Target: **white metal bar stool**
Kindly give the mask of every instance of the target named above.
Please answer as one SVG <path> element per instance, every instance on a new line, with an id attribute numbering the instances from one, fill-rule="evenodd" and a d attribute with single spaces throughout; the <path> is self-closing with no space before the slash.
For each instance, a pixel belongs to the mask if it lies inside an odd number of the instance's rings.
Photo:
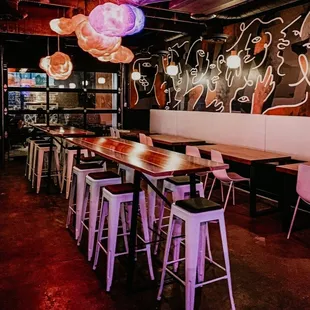
<path id="1" fill-rule="evenodd" d="M 36 187 L 36 193 L 38 194 L 40 190 L 42 176 L 43 170 L 44 158 L 50 151 L 50 143 L 35 143 L 34 150 L 33 166 L 32 175 L 32 188 L 34 188 L 35 182 L 35 177 L 37 178 Z M 59 185 L 61 181 L 60 168 L 58 153 L 56 146 L 53 146 L 52 150 L 54 155 L 53 157 L 56 170 L 56 174 L 51 173 L 51 177 L 56 176 L 57 176 Z"/>
<path id="2" fill-rule="evenodd" d="M 192 199 L 178 201 L 172 205 L 169 223 L 168 234 L 163 263 L 163 268 L 158 296 L 160 301 L 162 293 L 166 271 L 167 272 L 182 283 L 185 287 L 186 299 L 186 310 L 194 310 L 195 289 L 217 281 L 226 279 L 228 283 L 229 296 L 232 310 L 235 310 L 230 269 L 229 254 L 227 242 L 226 229 L 224 215 L 224 211 L 220 205 L 204 198 L 190 198 Z M 214 220 L 218 221 L 219 225 L 222 243 L 222 247 L 224 255 L 225 267 L 223 267 L 208 257 L 205 257 L 205 253 L 202 253 L 205 258 L 227 273 L 223 276 L 206 281 L 204 280 L 205 266 L 199 260 L 199 251 L 201 251 L 200 243 L 205 242 L 205 235 L 201 235 L 201 231 L 206 231 L 200 227 L 206 227 L 206 223 Z M 175 260 L 169 262 L 169 252 L 173 235 L 173 231 L 176 219 L 185 221 L 185 258 L 178 260 L 181 261 L 185 260 L 185 282 L 166 266 L 175 263 Z M 198 281 L 196 281 L 196 275 L 198 271 Z"/>
<path id="3" fill-rule="evenodd" d="M 125 211 L 124 204 L 133 201 L 134 184 L 130 183 L 125 183 L 125 184 L 105 186 L 102 191 L 103 204 L 100 217 L 98 235 L 96 246 L 93 269 L 96 269 L 100 248 L 107 254 L 107 283 L 106 290 L 110 291 L 113 278 L 114 264 L 116 255 L 117 256 L 128 254 L 128 249 L 127 236 L 130 232 L 126 233 L 125 244 L 125 252 L 120 253 L 116 253 L 116 245 L 118 233 L 118 225 L 120 214 L 122 219 L 123 233 L 124 234 Z M 153 281 L 154 279 L 151 252 L 151 247 L 149 243 L 149 234 L 146 208 L 145 201 L 145 193 L 141 189 L 139 196 L 139 208 L 141 217 L 143 233 L 143 239 L 138 233 L 137 237 L 145 244 L 145 248 L 137 249 L 136 252 L 146 251 L 147 255 L 150 277 Z M 108 217 L 108 237 L 103 236 L 104 225 L 106 217 Z M 102 245 L 101 241 L 108 238 L 107 249 Z"/>
<path id="4" fill-rule="evenodd" d="M 67 229 L 70 223 L 72 214 L 76 214 L 75 225 L 75 238 L 78 239 L 80 230 L 81 214 L 84 198 L 86 182 L 86 176 L 90 173 L 100 172 L 104 172 L 104 168 L 98 164 L 79 164 L 73 167 L 73 177 L 71 185 L 70 195 L 69 200 L 69 204 L 66 224 Z M 76 198 L 76 202 L 74 205 L 74 198 Z"/>
<path id="5" fill-rule="evenodd" d="M 73 167 L 74 157 L 77 153 L 77 151 L 76 147 L 68 147 L 65 151 L 63 163 L 62 179 L 60 193 L 64 192 L 63 191 L 65 182 L 66 182 L 66 199 L 70 198 L 69 197 L 70 191 L 70 186 L 72 178 L 72 171 Z M 87 156 L 89 150 L 85 149 L 81 149 L 81 155 Z"/>
<path id="6" fill-rule="evenodd" d="M 174 202 L 188 198 L 190 194 L 190 180 L 189 176 L 178 176 L 169 178 L 164 181 L 163 189 L 163 193 L 166 197 L 168 192 L 171 192 L 173 202 Z M 169 225 L 163 225 L 164 215 L 164 210 L 166 209 L 170 210 L 166 208 L 163 202 L 160 207 L 158 223 L 157 228 L 157 241 L 161 233 L 167 233 L 162 229 Z M 180 247 L 181 241 L 178 237 L 173 240 L 174 246 L 174 259 L 177 260 L 179 256 L 180 252 Z M 204 197 L 204 187 L 202 182 L 198 179 L 196 179 L 196 190 L 200 197 Z M 179 236 L 182 230 L 182 221 L 178 221 L 174 227 L 174 235 Z M 208 251 L 211 257 L 211 250 L 209 240 L 208 242 Z M 155 254 L 157 254 L 158 246 L 158 242 L 156 242 L 155 249 Z M 174 265 L 174 270 L 177 271 L 178 265 L 178 261 Z M 209 235 L 208 228 L 207 224 L 206 229 L 207 236 Z"/>
<path id="7" fill-rule="evenodd" d="M 128 183 L 133 183 L 134 177 L 134 169 L 123 164 L 119 164 L 118 167 L 118 173 L 120 176 L 123 171 L 125 174 L 125 182 Z"/>
<path id="8" fill-rule="evenodd" d="M 25 175 L 28 179 L 30 182 L 32 175 L 32 166 L 34 149 L 35 143 L 40 143 L 38 142 L 45 143 L 48 141 L 42 138 L 38 139 L 30 139 L 29 143 L 28 144 L 28 149 L 26 162 Z"/>
<path id="9" fill-rule="evenodd" d="M 111 171 L 104 172 L 89 173 L 86 177 L 86 185 L 84 197 L 84 201 L 82 210 L 82 214 L 80 226 L 80 232 L 78 240 L 78 245 L 80 245 L 83 233 L 84 226 L 88 231 L 88 260 L 90 261 L 92 257 L 93 249 L 94 245 L 95 233 L 98 232 L 97 226 L 98 210 L 99 203 L 100 197 L 100 189 L 105 186 L 117 184 L 121 184 L 122 182 L 121 177 L 117 174 Z M 89 197 L 89 211 L 88 218 L 86 218 L 86 214 L 88 202 Z M 86 221 L 86 220 L 88 220 L 88 225 Z"/>

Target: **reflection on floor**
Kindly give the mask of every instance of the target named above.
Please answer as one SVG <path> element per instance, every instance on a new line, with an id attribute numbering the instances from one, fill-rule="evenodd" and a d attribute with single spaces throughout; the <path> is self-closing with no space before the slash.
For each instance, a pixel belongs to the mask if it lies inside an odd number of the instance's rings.
<path id="1" fill-rule="evenodd" d="M 105 256 L 101 255 L 100 263 L 95 273 L 86 258 L 87 249 L 84 235 L 84 241 L 80 248 L 76 246 L 76 242 L 65 228 L 65 219 L 67 208 L 67 200 L 60 194 L 46 195 L 43 189 L 41 194 L 37 195 L 30 189 L 29 184 L 23 176 L 24 166 L 22 162 L 14 161 L 9 164 L 6 175 L 0 175 L 0 301 L 0 309 L 6 310 L 33 309 L 106 309 L 143 310 L 148 309 L 177 310 L 184 309 L 184 289 L 177 282 L 165 286 L 164 297 L 160 303 L 156 301 L 157 287 L 161 267 L 160 258 L 154 258 L 157 283 L 151 283 L 148 277 L 146 260 L 143 256 L 139 261 L 135 285 L 140 290 L 128 296 L 126 289 L 126 259 L 117 260 L 113 286 L 110 294 L 105 293 Z M 300 213 L 295 225 L 302 229 L 293 233 L 291 240 L 286 240 L 286 236 L 281 230 L 280 214 L 276 214 L 252 219 L 248 215 L 248 195 L 240 192 L 236 196 L 236 206 L 228 205 L 226 216 L 234 294 L 237 309 L 310 309 L 309 279 L 310 275 L 310 218 Z M 222 281 L 205 287 L 198 293 L 196 299 L 197 309 L 229 309 L 229 303 L 226 283 Z M 211 224 L 211 231 L 213 255 L 222 262 L 219 240 L 219 233 L 216 224 Z M 213 277 L 216 273 L 212 267 L 207 266 L 207 274 Z M 216 193 L 213 200 L 218 200 Z"/>

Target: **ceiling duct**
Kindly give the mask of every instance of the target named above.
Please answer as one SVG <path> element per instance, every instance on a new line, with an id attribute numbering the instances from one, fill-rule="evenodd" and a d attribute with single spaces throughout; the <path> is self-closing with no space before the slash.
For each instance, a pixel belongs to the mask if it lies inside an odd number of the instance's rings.
<path id="1" fill-rule="evenodd" d="M 0 20 L 5 21 L 14 21 L 21 20 L 27 17 L 28 15 L 18 10 L 18 0 L 4 0 L 0 1 Z"/>
<path id="2" fill-rule="evenodd" d="M 295 5 L 302 2 L 309 2 L 304 0 L 283 0 L 279 1 L 260 1 L 260 4 L 253 4 L 256 5 L 252 8 L 248 5 L 244 5 L 239 7 L 235 10 L 229 10 L 228 12 L 209 14 L 211 15 L 195 14 L 191 14 L 191 19 L 199 21 L 206 21 L 214 19 L 233 20 L 240 20 L 245 19 L 252 16 L 257 15 L 273 10 L 281 8 L 292 5 Z M 236 11 L 236 14 L 232 13 Z M 244 8 L 244 11 L 241 10 Z"/>

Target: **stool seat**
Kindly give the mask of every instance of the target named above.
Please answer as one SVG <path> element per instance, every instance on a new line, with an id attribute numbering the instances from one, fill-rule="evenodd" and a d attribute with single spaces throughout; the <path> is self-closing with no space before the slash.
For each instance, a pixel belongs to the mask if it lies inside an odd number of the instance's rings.
<path id="1" fill-rule="evenodd" d="M 94 169 L 98 168 L 102 168 L 103 167 L 99 164 L 95 163 L 88 163 L 90 164 L 86 163 L 87 164 L 82 163 L 84 164 L 79 164 L 75 165 L 76 168 L 82 170 Z"/>
<path id="2" fill-rule="evenodd" d="M 176 201 L 176 205 L 191 213 L 200 213 L 210 211 L 219 210 L 223 208 L 218 204 L 205 198 L 201 197 L 197 197 L 195 198 L 191 198 L 189 199 Z"/>
<path id="3" fill-rule="evenodd" d="M 130 183 L 125 183 L 121 184 L 111 185 L 105 187 L 106 190 L 115 195 L 123 194 L 128 193 L 134 192 L 134 184 Z M 140 189 L 139 187 L 139 191 L 142 191 L 141 187 Z"/>
<path id="4" fill-rule="evenodd" d="M 89 177 L 95 180 L 108 179 L 116 178 L 120 178 L 120 176 L 118 174 L 111 171 L 107 171 L 103 172 L 97 172 L 88 174 L 88 178 Z"/>
<path id="5" fill-rule="evenodd" d="M 87 156 L 81 155 L 80 158 L 80 160 L 86 163 L 91 162 L 97 161 L 101 161 L 105 160 L 105 159 L 97 155 L 95 156 Z M 77 158 L 77 155 L 75 155 L 75 158 Z"/>
<path id="6" fill-rule="evenodd" d="M 170 177 L 165 180 L 176 185 L 185 185 L 190 184 L 190 177 L 188 176 L 178 176 L 174 177 Z M 200 183 L 200 180 L 199 179 L 195 179 L 195 184 Z"/>

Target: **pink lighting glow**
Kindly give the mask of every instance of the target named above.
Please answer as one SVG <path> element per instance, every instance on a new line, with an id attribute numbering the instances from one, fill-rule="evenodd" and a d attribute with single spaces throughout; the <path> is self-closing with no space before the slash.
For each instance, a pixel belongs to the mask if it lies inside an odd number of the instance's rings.
<path id="1" fill-rule="evenodd" d="M 104 3 L 103 5 L 99 5 L 92 10 L 89 16 L 89 21 L 93 28 L 99 33 L 103 34 L 107 36 L 125 36 L 129 34 L 133 34 L 142 30 L 144 26 L 144 17 L 143 12 L 139 9 L 130 5 L 124 4 L 119 5 L 112 3 Z"/>
<path id="2" fill-rule="evenodd" d="M 115 52 L 120 47 L 121 43 L 121 37 L 109 37 L 102 34 L 97 33 L 86 19 L 78 25 L 75 32 L 78 39 L 78 44 L 84 51 L 89 52 L 92 56 L 97 57 L 103 56 Z"/>
<path id="3" fill-rule="evenodd" d="M 51 56 L 47 56 L 41 59 L 39 64 L 40 68 L 44 70 L 50 76 L 57 80 L 65 80 L 71 75 L 73 67 L 72 63 L 69 56 L 61 52 L 56 52 Z"/>

